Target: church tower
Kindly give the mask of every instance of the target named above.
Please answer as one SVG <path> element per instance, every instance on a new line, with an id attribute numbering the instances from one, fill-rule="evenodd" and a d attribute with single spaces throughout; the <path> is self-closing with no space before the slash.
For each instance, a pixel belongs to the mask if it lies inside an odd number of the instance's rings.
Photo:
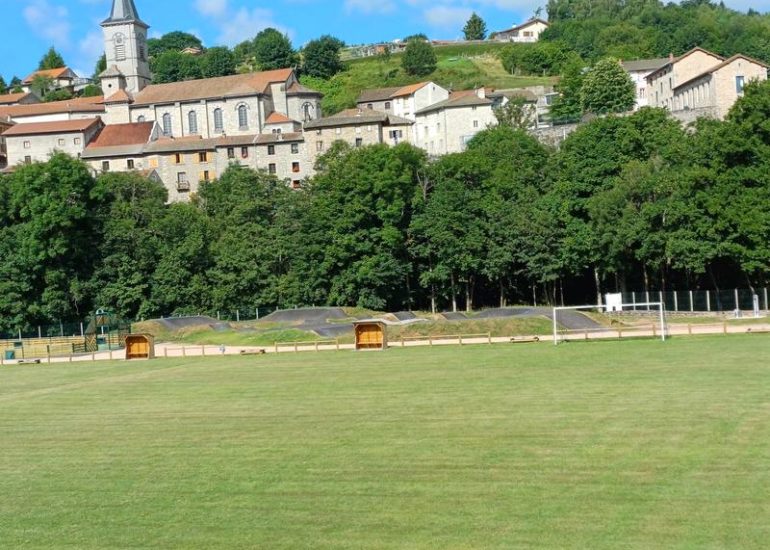
<path id="1" fill-rule="evenodd" d="M 113 0 L 113 4 L 110 17 L 101 24 L 104 33 L 107 70 L 102 75 L 102 87 L 106 98 L 121 90 L 134 94 L 139 92 L 151 82 L 151 76 L 148 59 L 147 44 L 147 31 L 150 27 L 140 19 L 133 0 Z"/>

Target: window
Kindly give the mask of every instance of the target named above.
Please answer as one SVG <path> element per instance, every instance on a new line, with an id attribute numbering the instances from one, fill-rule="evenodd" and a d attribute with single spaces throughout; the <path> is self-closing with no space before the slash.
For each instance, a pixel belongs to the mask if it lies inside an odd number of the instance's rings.
<path id="1" fill-rule="evenodd" d="M 293 162 L 292 165 L 292 171 L 293 173 L 297 173 L 300 172 L 300 163 L 298 162 Z"/>
<path id="2" fill-rule="evenodd" d="M 224 129 L 222 109 L 218 108 L 213 111 L 214 123 L 214 128 L 216 133 L 222 133 Z"/>
<path id="3" fill-rule="evenodd" d="M 203 171 L 201 174 L 201 180 L 206 182 L 210 181 L 210 172 L 208 171 Z"/>
<path id="4" fill-rule="evenodd" d="M 127 162 L 127 167 L 129 170 L 133 170 L 135 167 L 135 161 L 132 159 L 128 159 Z"/>
<path id="5" fill-rule="evenodd" d="M 279 128 L 275 129 L 272 129 L 272 134 L 276 135 L 280 135 L 282 132 L 283 131 Z"/>
<path id="6" fill-rule="evenodd" d="M 181 192 L 185 192 L 189 191 L 190 187 L 186 172 L 179 172 L 177 175 L 177 190 Z"/>
<path id="7" fill-rule="evenodd" d="M 146 121 L 146 117 L 144 115 L 140 115 L 137 120 L 137 122 L 142 123 L 144 123 Z"/>
<path id="8" fill-rule="evenodd" d="M 31 164 L 32 162 L 31 156 L 25 156 L 24 159 L 24 163 L 27 164 Z"/>
<path id="9" fill-rule="evenodd" d="M 150 168 L 158 168 L 159 166 L 159 161 L 157 157 L 156 157 L 149 159 L 149 164 Z"/>
<path id="10" fill-rule="evenodd" d="M 238 108 L 238 113 L 239 129 L 243 130 L 248 129 L 248 118 L 247 105 L 241 104 Z"/>
<path id="11" fill-rule="evenodd" d="M 268 166 L 268 172 L 271 174 L 276 174 L 276 164 L 272 163 L 271 162 Z"/>
<path id="12" fill-rule="evenodd" d="M 81 138 L 77 137 L 73 140 L 74 145 L 81 145 Z"/>
<path id="13" fill-rule="evenodd" d="M 65 139 L 61 138 L 59 138 L 58 141 L 58 146 L 62 146 L 61 147 L 65 146 Z"/>
<path id="14" fill-rule="evenodd" d="M 125 44 L 116 44 L 115 47 L 115 55 L 116 61 L 125 61 L 126 59 L 126 51 Z"/>
<path id="15" fill-rule="evenodd" d="M 292 143 L 291 146 L 291 153 L 294 154 L 298 154 L 299 152 L 299 144 L 296 143 Z"/>
<path id="16" fill-rule="evenodd" d="M 168 113 L 164 113 L 162 117 L 162 128 L 164 136 L 172 136 L 172 126 L 171 115 Z"/>
<path id="17" fill-rule="evenodd" d="M 235 157 L 235 149 L 232 147 L 228 147 L 227 150 L 227 158 L 230 159 L 234 159 Z"/>
<path id="18" fill-rule="evenodd" d="M 199 152 L 198 155 L 198 161 L 201 163 L 207 163 L 208 161 L 208 153 L 206 152 Z"/>
<path id="19" fill-rule="evenodd" d="M 244 146 L 245 147 L 241 147 L 241 156 L 244 160 L 245 159 L 249 157 L 249 151 L 248 147 Z"/>
<path id="20" fill-rule="evenodd" d="M 477 110 L 477 106 L 472 106 L 472 111 L 476 111 Z"/>
<path id="21" fill-rule="evenodd" d="M 737 76 L 735 77 L 736 87 L 736 91 L 738 95 L 742 95 L 744 90 L 745 82 L 744 76 Z"/>
<path id="22" fill-rule="evenodd" d="M 669 77 L 669 88 L 670 90 L 673 89 L 672 81 L 672 77 Z"/>
<path id="23" fill-rule="evenodd" d="M 188 114 L 188 125 L 190 134 L 198 134 L 197 113 L 194 111 L 190 111 Z"/>
<path id="24" fill-rule="evenodd" d="M 109 161 L 103 161 L 102 164 L 102 171 L 105 172 L 109 172 L 110 168 L 110 164 Z"/>
<path id="25" fill-rule="evenodd" d="M 479 126 L 479 121 L 477 120 L 473 120 L 473 128 L 478 128 Z"/>
<path id="26" fill-rule="evenodd" d="M 317 141 L 316 144 L 316 150 L 317 152 L 321 152 L 324 151 L 324 142 L 322 141 Z"/>
<path id="27" fill-rule="evenodd" d="M 361 138 L 356 138 L 355 143 L 355 147 L 357 147 L 358 148 L 363 146 L 363 139 Z"/>
<path id="28" fill-rule="evenodd" d="M 30 149 L 31 147 L 31 142 L 29 141 L 24 141 L 23 145 L 24 149 Z"/>
<path id="29" fill-rule="evenodd" d="M 390 110 L 391 108 L 391 103 L 389 102 L 385 102 L 384 106 L 385 110 Z"/>
<path id="30" fill-rule="evenodd" d="M 640 88 L 639 91 L 638 97 L 640 98 L 644 98 L 645 96 L 645 88 Z"/>
<path id="31" fill-rule="evenodd" d="M 295 189 L 299 189 L 301 188 L 301 184 L 300 180 L 293 180 L 292 183 L 292 188 Z"/>
<path id="32" fill-rule="evenodd" d="M 145 47 L 143 43 L 140 43 L 138 48 L 139 52 L 139 59 L 142 61 L 146 61 L 146 54 Z"/>
<path id="33" fill-rule="evenodd" d="M 177 164 L 182 164 L 184 161 L 184 157 L 182 154 L 178 153 L 177 152 L 174 156 L 174 163 Z"/>
<path id="34" fill-rule="evenodd" d="M 373 110 L 373 104 L 369 103 L 367 106 L 367 107 L 369 110 Z"/>
<path id="35" fill-rule="evenodd" d="M 273 145 L 268 145 L 267 152 L 268 150 L 268 155 L 275 155 L 275 146 Z"/>

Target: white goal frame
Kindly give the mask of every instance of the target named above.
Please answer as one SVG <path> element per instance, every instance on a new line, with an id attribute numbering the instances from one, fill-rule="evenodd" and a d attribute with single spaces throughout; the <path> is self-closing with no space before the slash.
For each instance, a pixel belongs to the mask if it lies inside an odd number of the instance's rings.
<path id="1" fill-rule="evenodd" d="M 659 311 L 660 331 L 660 338 L 662 342 L 666 341 L 667 326 L 665 314 L 666 310 L 664 302 L 645 302 L 641 303 L 625 303 L 613 306 L 620 307 L 622 311 L 638 311 L 640 308 L 648 310 L 652 307 L 657 307 Z M 558 334 L 558 324 L 557 315 L 559 311 L 597 310 L 606 313 L 608 309 L 608 305 L 584 305 L 580 306 L 568 306 L 554 307 L 552 312 L 553 326 L 553 342 L 556 347 L 560 342 Z"/>

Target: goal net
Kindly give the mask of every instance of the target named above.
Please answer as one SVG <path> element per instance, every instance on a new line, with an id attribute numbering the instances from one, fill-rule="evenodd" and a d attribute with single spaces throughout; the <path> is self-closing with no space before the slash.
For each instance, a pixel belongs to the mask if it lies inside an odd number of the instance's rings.
<path id="1" fill-rule="evenodd" d="M 555 346 L 565 341 L 633 337 L 640 338 L 644 337 L 659 338 L 665 342 L 668 332 L 665 304 L 661 301 L 631 304 L 619 303 L 609 305 L 593 305 L 554 307 L 552 316 L 553 324 L 553 341 Z M 601 318 L 593 317 L 589 313 L 603 314 Z"/>

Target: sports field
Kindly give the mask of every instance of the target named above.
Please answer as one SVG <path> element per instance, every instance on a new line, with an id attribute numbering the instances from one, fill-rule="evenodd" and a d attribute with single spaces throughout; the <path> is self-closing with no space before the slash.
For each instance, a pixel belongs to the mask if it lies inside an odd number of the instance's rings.
<path id="1" fill-rule="evenodd" d="M 766 548 L 770 537 L 770 334 L 745 336 L 566 344 L 557 348 L 547 344 L 402 349 L 368 353 L 349 352 L 101 364 L 2 367 L 0 371 L 0 548 L 503 548 L 528 547 L 614 548 Z"/>

